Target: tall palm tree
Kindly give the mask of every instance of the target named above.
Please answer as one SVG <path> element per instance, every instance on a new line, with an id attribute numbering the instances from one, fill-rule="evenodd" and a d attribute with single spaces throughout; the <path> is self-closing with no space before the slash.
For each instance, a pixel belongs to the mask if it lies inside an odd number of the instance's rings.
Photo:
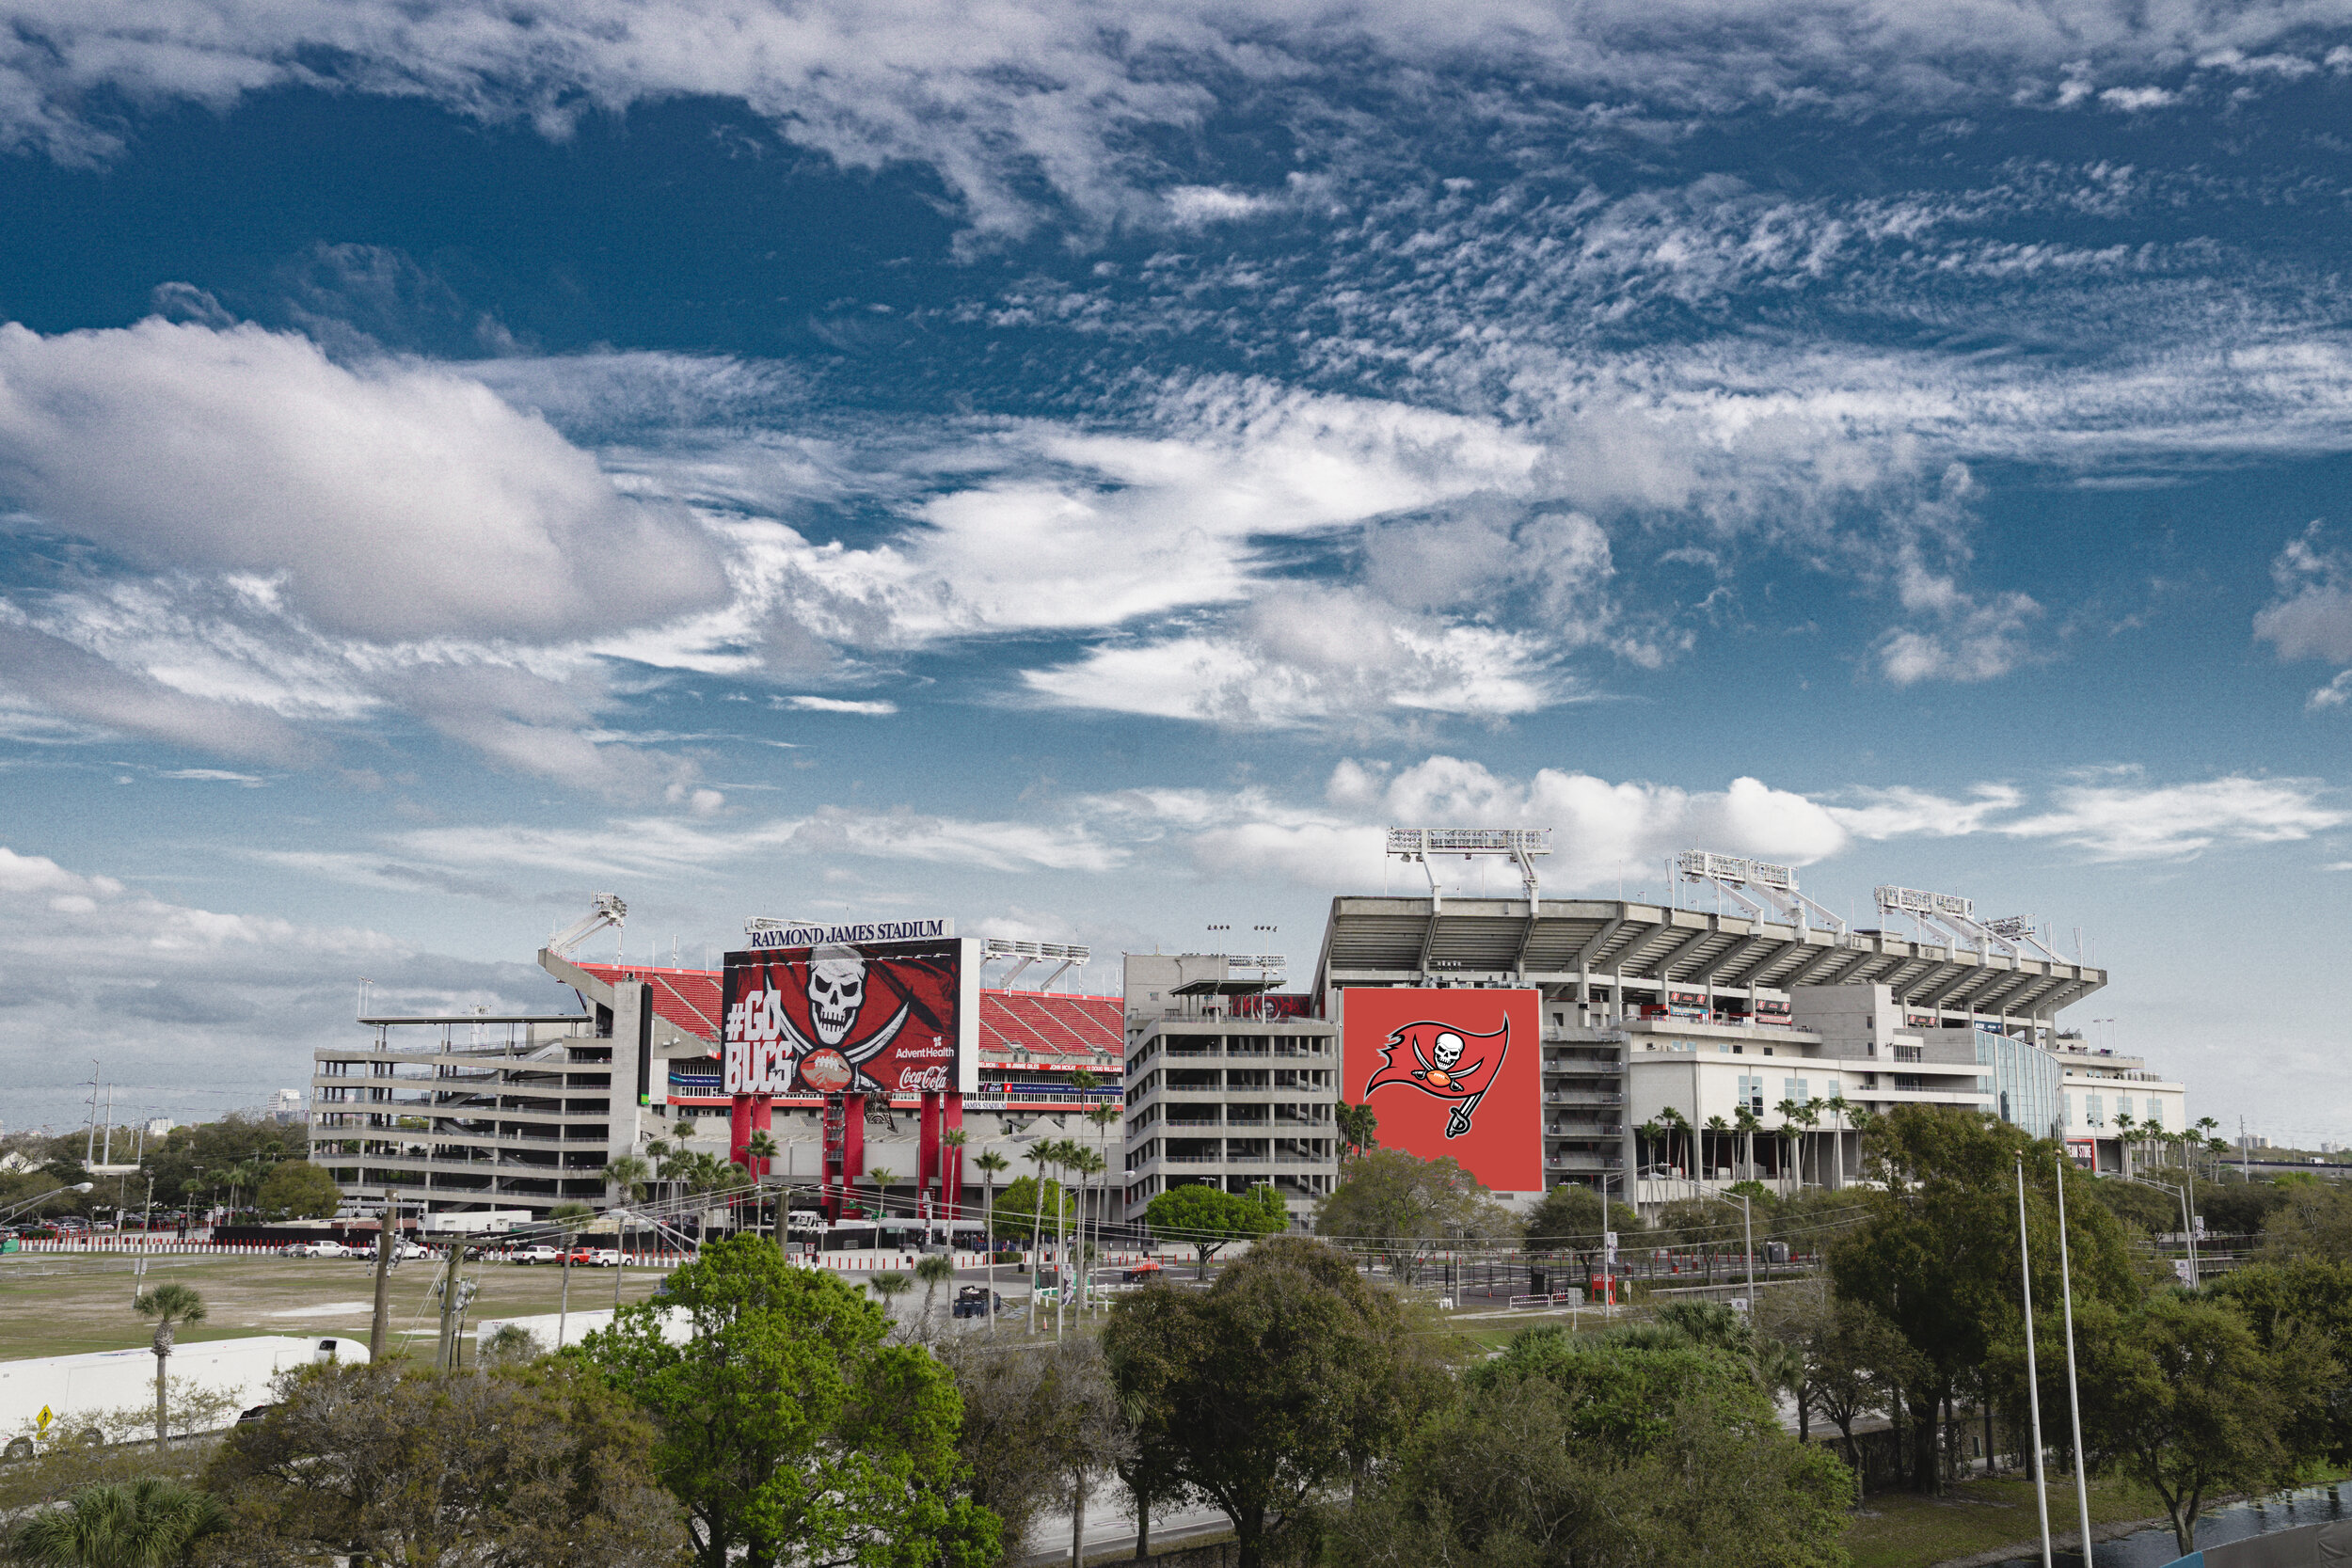
<path id="1" fill-rule="evenodd" d="M 955 1223 L 961 1217 L 962 1161 L 962 1152 L 968 1141 L 968 1134 L 961 1127 L 943 1131 L 940 1140 L 944 1151 L 942 1157 L 941 1203 L 944 1210 L 949 1253 L 954 1251 Z"/>
<path id="2" fill-rule="evenodd" d="M 1108 1141 L 1111 1130 L 1123 1121 L 1123 1104 L 1108 1103 L 1096 1107 L 1086 1115 L 1098 1131 L 1098 1151 L 1101 1157 L 1100 1169 L 1107 1173 L 1119 1170 L 1124 1165 L 1114 1166 L 1109 1160 Z M 1108 1215 L 1111 1183 L 1106 1174 L 1094 1218 L 1098 1248 L 1101 1244 Z"/>
<path id="3" fill-rule="evenodd" d="M 1668 1149 L 1666 1163 L 1671 1166 L 1676 1165 L 1675 1152 L 1676 1137 L 1680 1134 L 1686 1141 L 1686 1159 L 1679 1167 L 1687 1173 L 1691 1167 L 1687 1156 L 1687 1140 L 1690 1125 L 1678 1109 L 1671 1106 L 1661 1110 L 1659 1118 L 1667 1128 Z"/>
<path id="4" fill-rule="evenodd" d="M 568 1314 L 568 1291 L 573 1252 L 573 1242 L 580 1227 L 595 1217 L 595 1210 L 587 1204 L 576 1200 L 554 1204 L 548 1212 L 548 1222 L 557 1227 L 562 1243 L 562 1284 L 559 1310 L 559 1330 L 556 1350 L 561 1351 L 564 1346 Z"/>
<path id="5" fill-rule="evenodd" d="M 1088 1289 L 1089 1258 L 1084 1193 L 1090 1179 L 1104 1174 L 1107 1169 L 1107 1161 L 1097 1150 L 1080 1146 L 1072 1148 L 1071 1167 L 1079 1178 L 1081 1196 L 1076 1221 L 1077 1230 L 1073 1248 L 1080 1296 L 1079 1312 L 1086 1313 L 1090 1297 Z M 1100 1228 L 1099 1219 L 1095 1232 L 1099 1245 Z"/>
<path id="6" fill-rule="evenodd" d="M 1041 1140 L 1029 1146 L 1024 1156 L 1035 1164 L 1034 1186 L 1035 1202 L 1031 1232 L 1030 1256 L 1030 1289 L 1028 1297 L 1027 1332 L 1033 1336 L 1036 1331 L 1036 1318 L 1039 1267 L 1041 1262 L 1041 1214 L 1046 1179 L 1043 1172 L 1054 1158 L 1054 1147 L 1050 1141 Z M 1057 1212 L 1060 1206 L 1057 1194 Z"/>
<path id="7" fill-rule="evenodd" d="M 1774 1108 L 1783 1117 L 1781 1129 L 1784 1156 L 1782 1164 L 1781 1180 L 1785 1191 L 1792 1190 L 1788 1182 L 1788 1159 L 1796 1135 L 1795 1130 L 1800 1113 L 1799 1103 L 1791 1097 L 1785 1097 L 1776 1102 Z M 1801 1175 L 1797 1184 L 1802 1185 Z"/>
<path id="8" fill-rule="evenodd" d="M 156 1358 L 155 1395 L 157 1449 L 160 1453 L 168 1446 L 167 1366 L 172 1352 L 178 1325 L 204 1322 L 208 1312 L 199 1293 L 188 1285 L 173 1282 L 156 1286 L 135 1298 L 135 1309 L 140 1316 L 156 1321 L 151 1348 Z"/>
<path id="9" fill-rule="evenodd" d="M 930 1328 L 935 1295 L 939 1285 L 954 1278 L 955 1271 L 952 1257 L 930 1252 L 918 1259 L 914 1269 L 914 1277 L 925 1286 L 921 1323 L 923 1331 L 927 1336 Z"/>
<path id="10" fill-rule="evenodd" d="M 1740 1137 L 1743 1160 L 1742 1180 L 1754 1180 L 1756 1172 L 1754 1154 L 1754 1137 L 1764 1125 L 1744 1101 L 1736 1111 L 1734 1118 L 1735 1132 Z"/>
<path id="11" fill-rule="evenodd" d="M 1712 1132 L 1717 1135 L 1718 1159 L 1721 1158 L 1721 1147 L 1724 1138 L 1731 1131 L 1730 1124 L 1719 1114 L 1708 1117 L 1704 1125 L 1707 1132 Z M 1711 1173 L 1716 1167 L 1713 1162 L 1707 1158 L 1702 1142 L 1701 1164 L 1708 1173 Z"/>
<path id="12" fill-rule="evenodd" d="M 1832 1095 L 1824 1103 L 1825 1109 L 1836 1118 L 1839 1135 L 1836 1144 L 1836 1164 L 1840 1185 L 1844 1180 L 1843 1133 L 1848 1128 L 1853 1106 L 1840 1092 Z"/>
<path id="13" fill-rule="evenodd" d="M 1817 1130 L 1825 1102 L 1816 1096 L 1800 1102 L 1798 1119 L 1804 1131 L 1805 1136 L 1801 1144 L 1800 1165 L 1801 1185 L 1804 1151 L 1812 1153 L 1817 1175 L 1820 1169 L 1820 1150 L 1812 1133 Z"/>
<path id="14" fill-rule="evenodd" d="M 1377 1119 L 1375 1112 L 1368 1103 L 1351 1105 L 1343 1101 L 1336 1107 L 1334 1117 L 1336 1133 L 1343 1158 L 1357 1157 L 1377 1147 Z"/>
<path id="15" fill-rule="evenodd" d="M 645 1195 L 645 1184 L 653 1179 L 654 1169 L 645 1158 L 633 1155 L 625 1155 L 610 1161 L 602 1173 L 603 1179 L 622 1201 L 642 1201 Z"/>
<path id="16" fill-rule="evenodd" d="M 1665 1135 L 1665 1127 L 1661 1121 L 1655 1117 L 1637 1126 L 1636 1131 L 1643 1143 L 1649 1148 L 1654 1161 L 1657 1157 L 1658 1146 Z"/>
<path id="17" fill-rule="evenodd" d="M 983 1237 L 988 1258 L 988 1317 L 992 1336 L 996 1331 L 993 1287 L 996 1275 L 996 1254 L 993 1230 L 993 1182 L 996 1176 L 1009 1168 L 1010 1162 L 992 1148 L 976 1157 L 973 1163 L 984 1175 L 984 1210 Z"/>
<path id="18" fill-rule="evenodd" d="M 146 1477 L 132 1482 L 92 1485 L 74 1495 L 65 1507 L 37 1511 L 19 1530 L 15 1543 L 18 1559 L 41 1568 L 148 1568 L 183 1560 L 195 1543 L 224 1528 L 227 1521 L 220 1504 L 210 1495 L 160 1477 Z"/>
<path id="19" fill-rule="evenodd" d="M 878 1220 L 888 1218 L 888 1189 L 896 1181 L 897 1173 L 888 1167 L 869 1166 L 866 1175 L 875 1186 Z"/>

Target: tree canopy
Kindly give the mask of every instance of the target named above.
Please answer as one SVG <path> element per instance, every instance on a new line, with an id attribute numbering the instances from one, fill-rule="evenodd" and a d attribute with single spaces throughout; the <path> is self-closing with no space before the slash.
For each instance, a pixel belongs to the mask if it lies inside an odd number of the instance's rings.
<path id="1" fill-rule="evenodd" d="M 1369 1284 L 1342 1253 L 1305 1238 L 1275 1237 L 1260 1243 L 1201 1292 L 1157 1285 L 1116 1305 L 1104 1346 L 1122 1400 L 1142 1410 L 1147 1440 L 1159 1444 L 1171 1481 L 1219 1508 L 1234 1526 L 1241 1568 L 1258 1568 L 1325 1488 L 1393 1450 L 1420 1414 L 1435 1402 L 1443 1385 L 1393 1296 Z"/>
<path id="2" fill-rule="evenodd" d="M 1145 1224 L 1154 1237 L 1193 1247 L 1203 1269 L 1207 1260 L 1227 1244 L 1279 1233 L 1288 1227 L 1290 1215 L 1280 1194 L 1270 1185 L 1254 1185 L 1247 1195 L 1232 1194 L 1219 1187 L 1198 1183 L 1170 1188 L 1153 1196 L 1145 1210 Z"/>
<path id="3" fill-rule="evenodd" d="M 1452 1243 L 1496 1240 L 1518 1235 L 1519 1224 L 1479 1180 L 1450 1157 L 1426 1161 L 1401 1148 L 1374 1149 L 1350 1162 L 1339 1185 L 1318 1206 L 1316 1224 L 1318 1234 L 1381 1252 L 1405 1275 L 1426 1251 Z"/>
<path id="4" fill-rule="evenodd" d="M 659 1300 L 620 1309 L 614 1327 L 589 1336 L 585 1352 L 613 1386 L 652 1418 L 654 1471 L 687 1508 L 696 1559 L 705 1567 L 850 1564 L 869 1568 L 934 1563 L 977 1568 L 999 1556 L 999 1521 L 961 1491 L 964 1466 L 956 1448 L 962 1403 L 948 1371 L 921 1348 L 889 1342 L 882 1309 L 827 1272 L 791 1267 L 770 1243 L 749 1235 L 719 1240 L 672 1274 Z M 686 1312 L 693 1334 L 681 1344 L 661 1332 L 666 1310 Z"/>
<path id="5" fill-rule="evenodd" d="M 305 1160 L 286 1160 L 273 1166 L 259 1191 L 255 1204 L 268 1219 L 308 1219 L 332 1217 L 342 1201 L 342 1191 L 328 1171 Z"/>

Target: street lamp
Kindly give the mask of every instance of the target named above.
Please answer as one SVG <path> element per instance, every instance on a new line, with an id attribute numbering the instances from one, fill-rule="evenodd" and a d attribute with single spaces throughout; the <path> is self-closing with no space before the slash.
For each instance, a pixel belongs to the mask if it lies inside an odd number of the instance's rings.
<path id="1" fill-rule="evenodd" d="M 1754 1257 L 1752 1228 L 1752 1204 L 1746 1195 L 1736 1195 L 1736 1199 L 1743 1212 L 1743 1245 L 1745 1249 L 1745 1270 L 1747 1278 L 1749 1309 L 1752 1315 L 1757 1301 L 1754 1267 Z M 1695 1180 L 1685 1178 L 1682 1183 L 1690 1187 L 1693 1196 L 1706 1200 L 1728 1203 L 1734 1201 L 1735 1195 L 1714 1193 L 1708 1190 Z"/>
<path id="2" fill-rule="evenodd" d="M 87 1194 L 94 1189 L 95 1182 L 86 1181 L 77 1184 L 49 1191 L 22 1201 L 0 1212 L 0 1222 L 5 1222 L 19 1212 L 35 1207 L 65 1193 Z"/>
<path id="3" fill-rule="evenodd" d="M 2131 1182 L 2169 1192 L 2180 1199 L 2184 1222 L 2184 1240 L 2187 1250 L 2190 1276 L 2188 1282 L 2193 1289 L 2201 1283 L 2193 1226 L 2194 1222 L 2186 1188 L 2143 1177 L 2134 1176 L 2123 1179 Z"/>

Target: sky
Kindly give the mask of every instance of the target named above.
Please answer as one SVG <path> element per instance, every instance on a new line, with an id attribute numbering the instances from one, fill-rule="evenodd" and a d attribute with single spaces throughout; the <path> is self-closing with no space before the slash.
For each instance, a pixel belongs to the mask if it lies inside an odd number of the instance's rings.
<path id="1" fill-rule="evenodd" d="M 584 951 L 707 963 L 749 918 L 954 917 L 962 932 L 1090 943 L 1085 987 L 1115 990 L 1120 950 L 1279 950 L 1305 982 L 1332 895 L 1417 884 L 1379 852 L 1386 825 L 1552 827 L 1548 894 L 1661 894 L 1664 857 L 1693 847 L 1790 863 L 1809 895 L 1866 926 L 1876 883 L 1932 888 L 2033 919 L 2113 978 L 2061 1019 L 2187 1083 L 2191 1111 L 2292 1144 L 2352 1138 L 2341 983 L 2352 971 L 2352 4 L 1916 0 L 1165 4 L 693 0 L 17 0 L 0 37 L 0 1129 L 81 1123 L 96 1079 L 121 1114 L 212 1117 L 305 1082 L 312 1047 L 348 1037 L 362 978 L 385 1009 L 569 1006 L 531 955 L 602 891 L 628 901 L 628 926 Z"/>

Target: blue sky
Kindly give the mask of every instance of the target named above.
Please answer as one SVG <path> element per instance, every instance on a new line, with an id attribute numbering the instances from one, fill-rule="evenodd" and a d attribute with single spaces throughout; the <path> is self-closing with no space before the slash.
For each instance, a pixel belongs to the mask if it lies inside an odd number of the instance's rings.
<path id="1" fill-rule="evenodd" d="M 1692 846 L 1788 860 L 1822 901 L 1862 920 L 1874 882 L 1933 886 L 2074 932 L 2116 982 L 2073 1019 L 2187 1079 L 2195 1111 L 2306 1144 L 2352 1134 L 2338 998 L 2352 865 L 2352 348 L 2342 268 L 2352 230 L 2352 7 L 2030 5 L 973 5 L 93 3 L 13 5 L 0 57 L 0 1124 L 75 1122 L 94 1056 L 127 1109 L 209 1115 L 299 1082 L 366 975 L 401 1006 L 558 1001 L 528 955 L 600 889 L 629 899 L 631 950 L 705 958 L 754 915 L 953 914 L 968 932 L 1192 949 L 1261 923 L 1305 971 L 1332 893 L 1379 888 L 1386 823 L 1554 826 L 1551 891 L 1658 891 L 1661 858 Z"/>

